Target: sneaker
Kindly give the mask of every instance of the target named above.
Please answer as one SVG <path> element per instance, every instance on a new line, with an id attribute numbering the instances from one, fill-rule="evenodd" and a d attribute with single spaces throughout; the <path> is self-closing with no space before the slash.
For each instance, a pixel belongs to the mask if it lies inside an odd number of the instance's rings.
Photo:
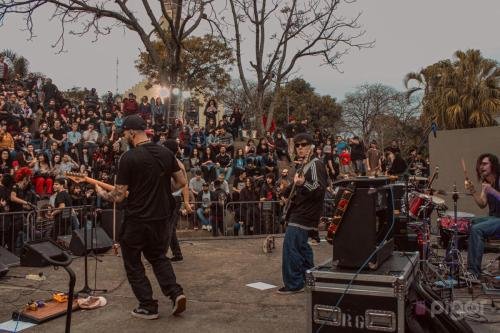
<path id="1" fill-rule="evenodd" d="M 157 311 L 155 312 L 151 311 L 139 307 L 131 311 L 132 316 L 143 319 L 151 320 L 158 319 L 159 316 Z"/>
<path id="2" fill-rule="evenodd" d="M 192 228 L 195 230 L 199 230 L 199 228 L 197 227 Z"/>
<path id="3" fill-rule="evenodd" d="M 472 284 L 480 284 L 481 282 L 480 278 L 475 274 L 471 272 L 466 272 L 465 275 L 465 280 L 471 283 Z"/>
<path id="4" fill-rule="evenodd" d="M 177 296 L 173 302 L 172 316 L 173 315 L 178 315 L 180 314 L 186 310 L 186 306 L 187 300 L 185 296 L 186 295 L 181 294 Z"/>
<path id="5" fill-rule="evenodd" d="M 205 225 L 203 225 L 202 228 L 202 230 L 207 230 L 207 226 Z"/>
<path id="6" fill-rule="evenodd" d="M 174 256 L 170 258 L 170 261 L 173 262 L 181 262 L 183 261 L 183 257 L 181 256 Z"/>
<path id="7" fill-rule="evenodd" d="M 295 290 L 289 289 L 288 288 L 284 286 L 285 287 L 281 287 L 277 292 L 278 294 L 283 295 L 288 295 L 293 294 L 300 293 L 304 291 L 304 288 L 299 289 Z"/>

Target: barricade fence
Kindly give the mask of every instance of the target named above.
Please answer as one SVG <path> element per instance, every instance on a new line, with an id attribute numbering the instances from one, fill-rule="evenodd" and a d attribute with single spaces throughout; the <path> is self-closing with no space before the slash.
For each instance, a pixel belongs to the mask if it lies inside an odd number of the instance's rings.
<path id="1" fill-rule="evenodd" d="M 266 235 L 283 233 L 285 228 L 283 224 L 282 214 L 284 203 L 280 201 L 233 201 L 229 202 L 219 201 L 191 202 L 192 211 L 188 213 L 184 203 L 177 203 L 175 221 L 178 230 L 198 230 L 205 233 L 207 237 L 212 236 L 238 237 L 248 235 Z M 0 246 L 4 247 L 18 256 L 25 242 L 46 239 L 51 239 L 57 242 L 59 237 L 71 235 L 73 230 L 84 227 L 86 222 L 88 228 L 101 225 L 101 221 L 105 220 L 104 213 L 110 213 L 109 210 L 102 210 L 92 206 L 79 206 L 60 209 L 49 207 L 27 211 L 0 213 Z M 117 239 L 122 223 L 123 214 L 117 211 L 116 218 L 116 233 L 111 226 L 105 229 L 110 238 Z M 327 218 L 332 217 L 334 203 L 332 199 L 325 199 L 321 216 Z"/>

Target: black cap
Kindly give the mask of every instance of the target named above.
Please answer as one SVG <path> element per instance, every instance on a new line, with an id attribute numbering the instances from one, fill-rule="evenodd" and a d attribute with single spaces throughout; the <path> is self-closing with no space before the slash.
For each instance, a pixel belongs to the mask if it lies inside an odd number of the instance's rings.
<path id="1" fill-rule="evenodd" d="M 310 134 L 303 132 L 296 134 L 293 139 L 294 139 L 294 142 L 298 142 L 303 141 L 307 142 L 307 144 L 311 144 L 313 142 L 313 138 Z"/>
<path id="2" fill-rule="evenodd" d="M 136 114 L 125 117 L 122 127 L 123 130 L 139 130 L 144 131 L 147 127 L 146 123 L 143 118 L 138 115 L 137 116 Z"/>

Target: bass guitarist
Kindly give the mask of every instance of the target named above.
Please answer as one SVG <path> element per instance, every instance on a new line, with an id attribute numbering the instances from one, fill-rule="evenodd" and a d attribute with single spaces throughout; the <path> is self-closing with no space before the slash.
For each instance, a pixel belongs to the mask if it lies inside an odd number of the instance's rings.
<path id="1" fill-rule="evenodd" d="M 304 291 L 305 271 L 313 267 L 313 252 L 308 242 L 308 238 L 311 231 L 318 230 L 318 225 L 323 206 L 324 197 L 327 186 L 327 175 L 325 165 L 315 157 L 307 163 L 307 156 L 311 156 L 312 142 L 312 136 L 306 133 L 299 133 L 294 137 L 294 141 L 297 156 L 306 163 L 303 167 L 302 172 L 295 173 L 294 182 L 285 192 L 285 198 L 288 191 L 288 200 L 292 200 L 289 210 L 287 212 L 286 221 L 287 225 L 283 246 L 282 271 L 284 286 L 278 290 L 278 294 L 292 294 Z"/>

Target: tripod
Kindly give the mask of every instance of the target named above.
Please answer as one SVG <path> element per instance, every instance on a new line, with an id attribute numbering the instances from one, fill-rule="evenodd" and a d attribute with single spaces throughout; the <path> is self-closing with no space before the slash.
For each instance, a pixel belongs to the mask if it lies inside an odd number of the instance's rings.
<path id="1" fill-rule="evenodd" d="M 84 254 L 84 287 L 78 293 L 89 295 L 93 295 L 95 292 L 99 292 L 106 293 L 108 289 L 93 289 L 89 287 L 88 280 L 88 258 L 89 252 L 92 252 L 92 256 L 94 256 L 97 266 L 97 261 L 101 261 L 97 257 L 96 253 L 94 251 L 94 239 L 95 223 L 92 223 L 91 232 L 91 237 L 90 235 L 91 241 L 90 248 L 89 250 L 88 243 L 88 225 L 86 217 L 87 214 L 81 214 L 83 215 L 82 220 L 84 224 L 84 245 L 85 249 Z M 82 211 L 85 213 L 87 212 L 84 210 Z"/>

